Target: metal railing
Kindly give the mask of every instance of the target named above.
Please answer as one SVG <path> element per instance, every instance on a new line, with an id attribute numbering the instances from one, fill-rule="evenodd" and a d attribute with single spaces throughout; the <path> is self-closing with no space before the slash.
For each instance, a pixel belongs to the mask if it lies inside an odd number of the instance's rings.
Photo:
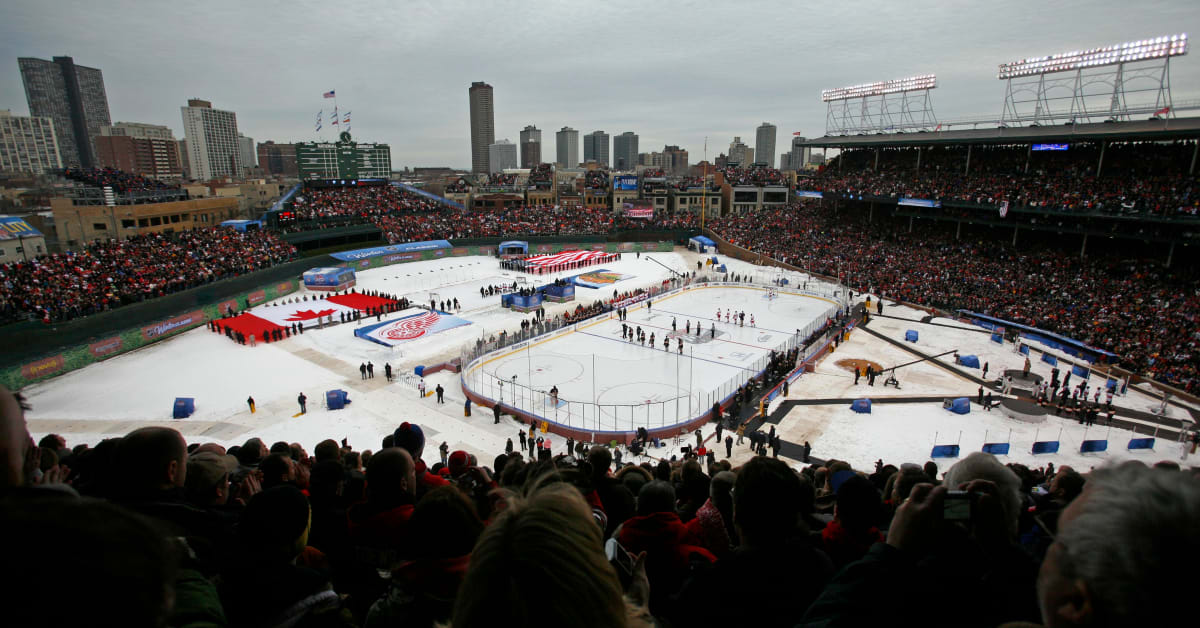
<path id="1" fill-rule="evenodd" d="M 828 334 L 829 321 L 837 319 L 848 304 L 842 287 L 808 278 L 808 289 L 795 290 L 791 281 L 784 289 L 791 292 L 835 300 L 830 307 L 749 365 L 727 364 L 724 368 L 737 369 L 736 374 L 715 386 L 698 389 L 674 387 L 685 392 L 665 399 L 653 399 L 640 403 L 600 403 L 594 400 L 570 399 L 550 392 L 546 387 L 533 386 L 516 376 L 507 380 L 484 368 L 487 363 L 508 356 L 518 356 L 523 348 L 531 361 L 532 344 L 595 322 L 601 316 L 607 317 L 614 307 L 606 302 L 602 313 L 582 320 L 569 322 L 557 319 L 534 323 L 529 329 L 514 333 L 501 332 L 486 340 L 482 338 L 463 348 L 460 364 L 465 365 L 459 377 L 464 388 L 484 398 L 490 403 L 499 402 L 503 406 L 537 418 L 567 427 L 595 432 L 633 432 L 639 427 L 659 429 L 687 423 L 705 414 L 716 403 L 724 403 L 743 386 L 759 384 L 774 357 L 797 348 L 797 363 L 807 359 L 822 346 L 821 340 Z M 700 286 L 725 286 L 777 288 L 782 274 L 804 275 L 776 269 L 764 269 L 745 275 L 745 281 L 734 282 L 717 280 L 711 276 L 672 280 L 665 289 L 651 289 L 634 297 L 639 299 L 663 297 Z M 690 382 L 696 362 L 691 355 L 674 354 L 678 361 L 677 378 L 682 379 L 685 367 Z"/>

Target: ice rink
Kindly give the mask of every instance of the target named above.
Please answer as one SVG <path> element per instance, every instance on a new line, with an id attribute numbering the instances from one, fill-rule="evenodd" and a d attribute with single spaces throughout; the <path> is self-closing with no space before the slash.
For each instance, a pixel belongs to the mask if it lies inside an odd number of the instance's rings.
<path id="1" fill-rule="evenodd" d="M 598 431 L 631 431 L 639 427 L 657 428 L 677 424 L 699 415 L 764 369 L 772 351 L 787 351 L 837 312 L 837 303 L 830 299 L 781 291 L 772 299 L 765 288 L 729 286 L 693 286 L 631 307 L 624 322 L 613 316 L 510 349 L 483 356 L 467 368 L 463 380 L 473 390 L 493 400 L 503 398 L 505 403 L 563 425 Z M 746 316 L 737 323 L 724 321 L 740 311 Z M 638 341 L 634 335 L 639 329 L 645 334 L 645 342 Z M 552 399 L 549 390 L 557 386 L 557 397 Z M 622 334 L 625 325 L 634 333 Z"/>

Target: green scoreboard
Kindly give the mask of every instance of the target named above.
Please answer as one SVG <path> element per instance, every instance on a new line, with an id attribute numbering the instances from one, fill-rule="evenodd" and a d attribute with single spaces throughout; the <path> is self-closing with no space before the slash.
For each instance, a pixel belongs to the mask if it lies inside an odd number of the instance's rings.
<path id="1" fill-rule="evenodd" d="M 390 145 L 383 144 L 354 142 L 348 132 L 342 132 L 338 142 L 313 142 L 296 144 L 296 156 L 300 179 L 309 180 L 381 178 L 388 178 L 391 172 Z"/>

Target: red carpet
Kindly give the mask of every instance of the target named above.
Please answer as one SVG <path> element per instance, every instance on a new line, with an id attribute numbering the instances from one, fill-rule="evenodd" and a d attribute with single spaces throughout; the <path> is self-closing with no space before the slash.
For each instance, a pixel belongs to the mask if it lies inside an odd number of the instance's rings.
<path id="1" fill-rule="evenodd" d="M 254 335 L 258 341 L 262 341 L 266 332 L 272 330 L 284 328 L 269 321 L 247 313 L 244 313 L 235 317 L 219 319 L 215 321 L 221 328 L 220 334 L 224 334 L 224 329 L 228 327 L 245 335 L 248 341 L 250 335 Z"/>
<path id="2" fill-rule="evenodd" d="M 366 295 L 359 293 L 350 293 L 341 295 L 329 296 L 326 300 L 343 306 L 361 310 L 366 310 L 398 302 L 392 299 Z"/>

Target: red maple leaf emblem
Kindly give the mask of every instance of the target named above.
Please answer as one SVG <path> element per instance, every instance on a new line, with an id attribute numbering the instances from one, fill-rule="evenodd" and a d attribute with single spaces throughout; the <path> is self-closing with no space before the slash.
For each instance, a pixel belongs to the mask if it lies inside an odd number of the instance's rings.
<path id="1" fill-rule="evenodd" d="M 301 321 L 319 319 L 334 313 L 338 310 L 331 309 L 319 310 L 321 311 L 305 310 L 297 311 L 285 319 L 285 321 Z"/>

